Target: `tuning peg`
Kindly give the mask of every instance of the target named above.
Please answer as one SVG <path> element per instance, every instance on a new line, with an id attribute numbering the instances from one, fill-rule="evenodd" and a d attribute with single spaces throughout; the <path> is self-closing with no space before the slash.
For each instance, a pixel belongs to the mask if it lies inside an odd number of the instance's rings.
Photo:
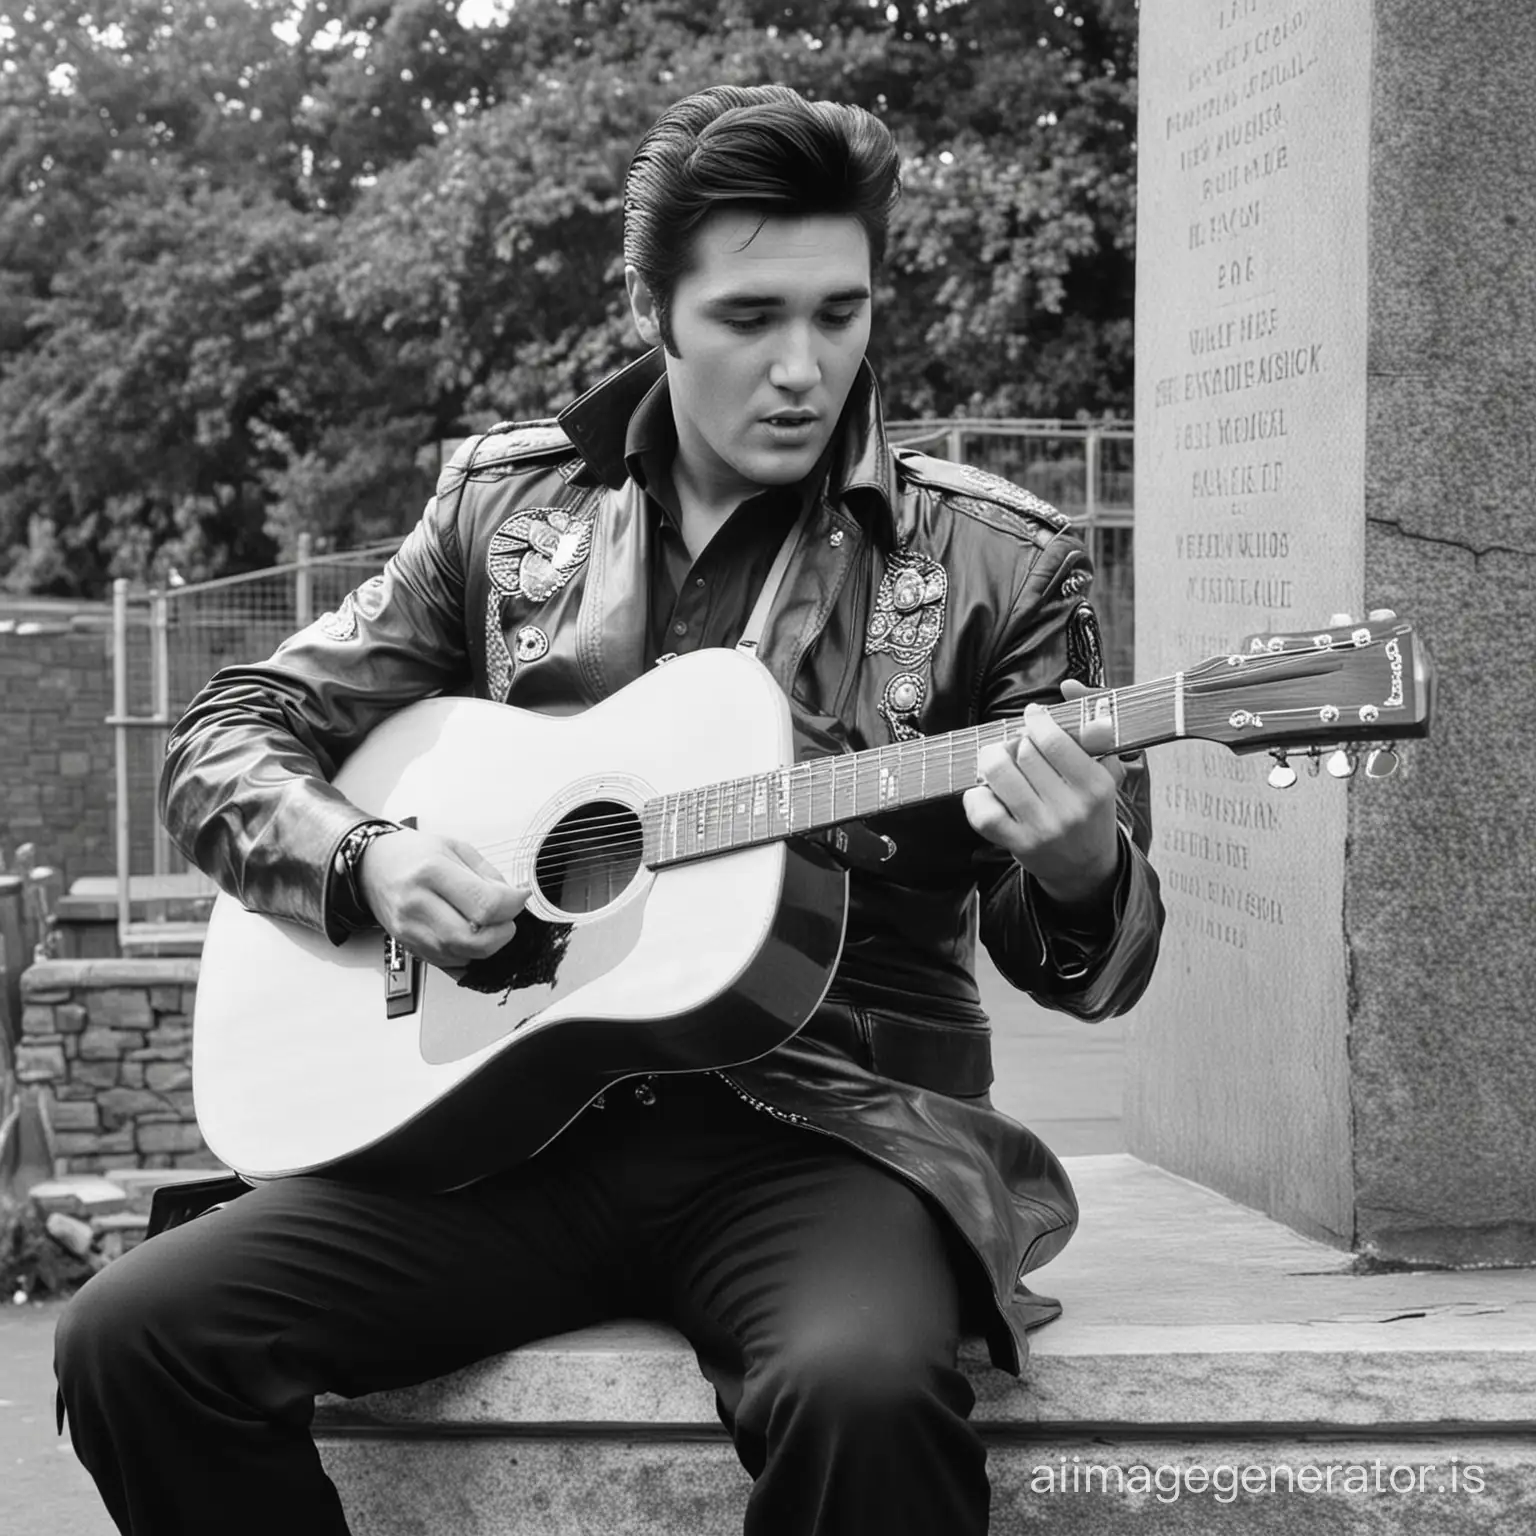
<path id="1" fill-rule="evenodd" d="M 1390 621 L 1396 617 L 1396 610 L 1389 608 L 1378 608 L 1369 610 L 1367 615 L 1368 621 L 1378 623 Z"/>
<path id="2" fill-rule="evenodd" d="M 1334 628 L 1353 626 L 1354 621 L 1351 615 L 1347 613 L 1335 613 L 1328 619 L 1328 626 Z"/>
<path id="3" fill-rule="evenodd" d="M 1331 754 L 1326 763 L 1329 774 L 1337 779 L 1347 779 L 1355 774 L 1357 767 L 1357 757 L 1346 749 L 1341 747 Z"/>
<path id="4" fill-rule="evenodd" d="M 1277 789 L 1287 789 L 1297 782 L 1297 773 L 1288 763 L 1285 753 L 1277 750 L 1271 754 L 1275 759 L 1275 766 L 1269 771 L 1268 780 L 1270 787 Z"/>
<path id="5" fill-rule="evenodd" d="M 1373 748 L 1368 755 L 1366 763 L 1366 774 L 1369 779 L 1384 779 L 1392 776 L 1399 768 L 1399 757 L 1392 747 Z"/>

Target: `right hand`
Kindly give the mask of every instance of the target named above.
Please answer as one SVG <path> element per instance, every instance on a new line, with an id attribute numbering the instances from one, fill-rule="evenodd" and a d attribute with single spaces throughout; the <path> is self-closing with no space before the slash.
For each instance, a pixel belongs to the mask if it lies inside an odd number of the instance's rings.
<path id="1" fill-rule="evenodd" d="M 374 918 L 412 954 L 443 969 L 454 969 L 494 954 L 513 938 L 516 917 L 526 904 L 529 891 L 512 886 L 471 844 L 406 827 L 373 841 L 365 850 L 359 870 L 359 885 Z"/>

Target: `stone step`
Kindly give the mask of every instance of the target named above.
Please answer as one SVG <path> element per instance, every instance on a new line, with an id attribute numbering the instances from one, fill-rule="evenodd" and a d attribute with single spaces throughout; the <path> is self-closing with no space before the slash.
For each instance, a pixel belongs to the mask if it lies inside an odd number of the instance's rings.
<path id="1" fill-rule="evenodd" d="M 1066 1301 L 1066 1316 L 1036 1333 L 1023 1382 L 990 1369 L 978 1344 L 964 1351 L 994 1486 L 993 1532 L 1286 1533 L 1449 1535 L 1531 1528 L 1536 1501 L 1536 1279 L 1532 1271 L 1358 1275 L 1350 1258 L 1131 1157 L 1068 1159 L 1084 1210 L 1083 1228 L 1064 1254 L 1031 1282 Z M 465 1536 L 722 1536 L 739 1531 L 749 1485 L 716 1418 L 711 1394 L 680 1336 L 654 1324 L 628 1320 L 541 1342 L 412 1389 L 319 1403 L 315 1434 L 359 1536 L 450 1530 Z"/>

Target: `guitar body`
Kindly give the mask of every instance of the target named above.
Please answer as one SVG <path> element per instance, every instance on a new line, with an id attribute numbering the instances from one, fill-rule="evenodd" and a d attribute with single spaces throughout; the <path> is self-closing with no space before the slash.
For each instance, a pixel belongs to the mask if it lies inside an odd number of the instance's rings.
<path id="1" fill-rule="evenodd" d="M 708 649 L 670 661 L 584 714 L 557 718 L 478 700 L 435 698 L 406 708 L 370 734 L 337 775 L 336 786 L 363 810 L 474 844 L 512 883 L 532 891 L 511 945 L 456 976 L 407 958 L 376 930 L 337 945 L 297 924 L 249 912 L 226 894 L 215 903 L 203 952 L 194 1028 L 194 1090 L 200 1126 L 211 1150 L 230 1167 L 254 1180 L 322 1171 L 419 1188 L 455 1188 L 532 1156 L 608 1086 L 627 1076 L 724 1068 L 768 1053 L 793 1035 L 821 1002 L 840 956 L 847 909 L 847 875 L 815 847 L 781 840 L 653 870 L 641 861 L 640 806 L 661 795 L 769 772 L 794 762 L 788 702 L 762 664 L 731 650 Z"/>

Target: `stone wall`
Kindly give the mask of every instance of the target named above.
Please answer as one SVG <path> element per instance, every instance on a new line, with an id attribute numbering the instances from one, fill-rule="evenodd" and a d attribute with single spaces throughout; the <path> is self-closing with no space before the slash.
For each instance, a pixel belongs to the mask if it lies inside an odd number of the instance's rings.
<path id="1" fill-rule="evenodd" d="M 66 883 L 82 875 L 108 873 L 115 867 L 115 837 L 113 820 L 114 764 L 112 733 L 105 721 L 112 703 L 111 631 L 97 622 L 21 624 L 0 622 L 0 850 L 9 860 L 18 844 L 34 841 L 40 861 L 62 869 Z"/>
<path id="2" fill-rule="evenodd" d="M 22 976 L 22 1033 L 16 1060 L 18 1081 L 46 1092 L 58 1174 L 93 1172 L 128 1166 L 152 1168 L 221 1166 L 202 1142 L 193 1111 L 191 1065 L 192 1013 L 199 962 L 194 959 L 51 960 L 33 965 Z"/>

